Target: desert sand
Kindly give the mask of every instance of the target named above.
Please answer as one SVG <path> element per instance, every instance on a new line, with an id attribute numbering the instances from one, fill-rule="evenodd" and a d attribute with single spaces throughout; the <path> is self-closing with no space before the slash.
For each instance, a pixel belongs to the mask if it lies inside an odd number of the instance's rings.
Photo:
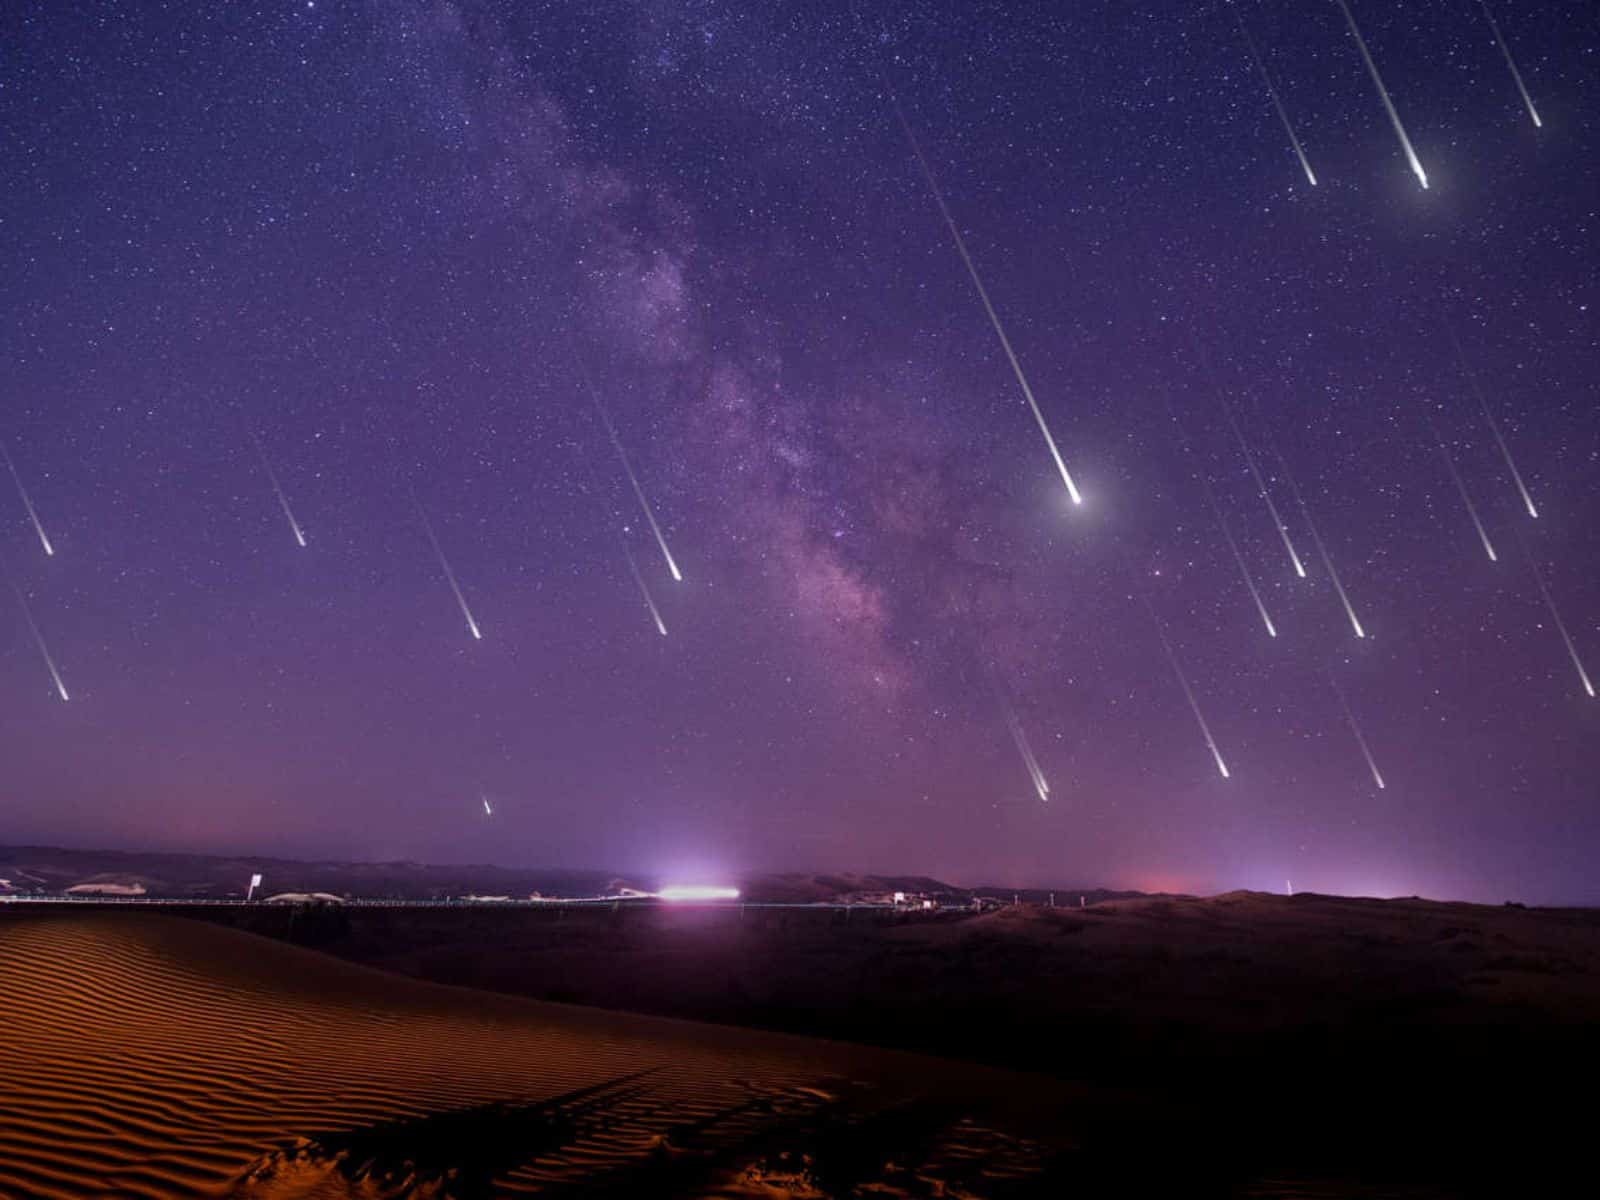
<path id="1" fill-rule="evenodd" d="M 573 1194 L 764 1197 L 848 1194 L 860 1187 L 885 1195 L 1009 1195 L 1042 1176 L 1048 1159 L 1068 1142 L 1073 1090 L 984 1069 L 806 1039 L 575 1008 L 406 980 L 234 930 L 158 915 L 73 913 L 0 922 L 0 974 L 6 993 L 0 1048 L 0 1197 L 339 1197 Z"/>

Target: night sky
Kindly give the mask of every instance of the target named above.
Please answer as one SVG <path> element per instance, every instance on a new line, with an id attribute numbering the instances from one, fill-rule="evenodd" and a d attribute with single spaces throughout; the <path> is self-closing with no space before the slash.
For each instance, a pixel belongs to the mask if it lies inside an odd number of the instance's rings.
<path id="1" fill-rule="evenodd" d="M 1600 719 L 1532 574 L 1536 561 L 1587 670 L 1600 674 L 1600 295 L 1600 26 L 1589 3 L 1493 2 L 1543 125 L 1535 129 L 1476 0 L 1349 0 L 1430 181 L 1418 186 L 1335 1 L 1239 5 L 1321 185 L 1309 187 L 1231 13 L 1218 3 L 631 3 L 5 4 L 0 28 L 0 436 L 56 553 L 47 557 L 13 479 L 0 476 L 0 554 L 71 694 L 63 704 L 15 589 L 0 591 L 0 841 L 592 867 L 708 877 L 766 868 L 919 871 L 967 882 L 1275 889 L 1600 902 Z M 898 94 L 1084 500 L 1072 506 L 898 120 Z M 588 369 L 684 578 L 675 583 L 581 378 Z M 1222 412 L 1228 399 L 1308 572 L 1297 579 Z M 1449 339 L 1451 326 L 1539 511 L 1530 519 Z M 1209 483 L 1280 636 L 1269 639 L 1206 497 Z M 1151 618 L 1168 637 L 1231 774 L 1221 777 Z M 1297 484 L 1367 637 L 1356 638 L 1290 484 Z M 1442 435 L 1499 559 L 1488 560 L 1429 425 Z M 474 640 L 417 510 L 421 505 L 483 636 Z M 1346 696 L 1387 786 L 1378 790 L 1329 677 Z M 1007 724 L 1010 711 L 1050 786 L 1042 801 Z M 305 533 L 299 547 L 261 456 Z M 652 624 L 629 554 L 669 633 Z"/>

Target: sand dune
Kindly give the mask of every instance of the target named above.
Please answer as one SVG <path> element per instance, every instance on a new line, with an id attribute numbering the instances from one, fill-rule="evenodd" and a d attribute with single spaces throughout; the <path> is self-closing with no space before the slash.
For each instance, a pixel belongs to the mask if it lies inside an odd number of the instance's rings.
<path id="1" fill-rule="evenodd" d="M 783 1197 L 851 1194 L 985 1196 L 1029 1188 L 1070 1126 L 1068 1089 L 997 1072 L 816 1041 L 567 1007 L 406 980 L 221 927 L 150 915 L 73 914 L 9 920 L 0 925 L 0 971 L 5 1003 L 0 1039 L 0 1197 L 322 1197 L 560 1195 Z"/>

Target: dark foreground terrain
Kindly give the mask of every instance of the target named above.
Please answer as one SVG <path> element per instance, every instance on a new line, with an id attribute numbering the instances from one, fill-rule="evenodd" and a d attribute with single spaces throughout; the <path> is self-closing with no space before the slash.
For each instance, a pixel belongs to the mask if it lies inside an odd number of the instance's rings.
<path id="1" fill-rule="evenodd" d="M 1572 1106 L 1562 1080 L 1591 1079 L 1600 1063 L 1600 911 L 1236 893 L 1216 897 L 1113 900 L 1080 910 L 1025 906 L 982 915 L 897 919 L 857 912 L 719 911 L 332 913 L 298 933 L 329 953 L 414 977 L 559 1001 L 799 1033 L 958 1058 L 1136 1093 L 1180 1118 L 1197 1170 L 1309 1176 L 1441 1189 L 1446 1194 L 1506 1195 L 1540 1178 L 1558 1183 L 1588 1139 L 1583 1106 Z M 267 913 L 262 932 L 288 932 L 285 916 Z"/>
<path id="2" fill-rule="evenodd" d="M 143 961 L 182 962 L 183 978 L 230 995 L 241 954 L 273 964 L 271 1010 L 291 1094 L 297 1069 L 322 1080 L 330 1043 L 349 1061 L 322 1084 L 331 1094 L 291 1131 L 257 1113 L 264 1176 L 245 1194 L 346 1196 L 323 1177 L 367 1160 L 387 1165 L 383 1195 L 483 1195 L 447 1164 L 457 1146 L 489 1177 L 544 1178 L 562 1161 L 561 1194 L 816 1196 L 941 1195 L 1496 1196 L 1562 1194 L 1584 1177 L 1591 1122 L 1583 1091 L 1600 1059 L 1600 913 L 1242 893 L 1203 899 L 1146 897 L 1068 910 L 1024 906 L 976 916 L 910 918 L 804 910 L 626 908 L 586 910 L 207 909 L 204 920 L 137 914 L 0 910 L 0 958 L 26 933 L 34 958 L 92 932 L 98 954 L 128 956 L 116 940 L 180 927 L 211 931 Z M 785 1066 L 766 1074 L 656 1035 L 706 1026 L 659 1025 L 595 1079 L 531 1066 L 522 1043 L 428 1051 L 432 1069 L 406 1063 L 410 1048 L 463 1036 L 498 1005 L 554 1001 L 518 1011 L 518 1021 L 549 1030 L 605 1007 L 919 1053 L 861 1064 L 838 1043 L 782 1041 Z M 748 1077 L 783 1094 L 753 1132 L 688 1134 L 683 1097 L 658 1101 L 625 1075 L 678 1056 L 702 1074 L 711 1099 Z M 429 989 L 428 1004 L 449 1004 L 454 1024 L 413 1027 L 411 981 L 361 971 L 356 1026 L 386 1037 L 370 1084 L 341 1033 L 309 1034 L 331 1017 L 321 972 L 350 972 L 328 955 L 418 980 L 487 990 Z M 605 1085 L 662 1128 L 677 1175 L 644 1176 L 656 1158 L 600 1155 L 594 1178 L 572 1173 L 573 1150 L 614 1105 L 583 1089 Z M 226 1036 L 188 1064 L 181 1020 L 154 1054 L 175 1076 L 192 1069 L 220 1092 L 264 1069 L 232 1061 Z M 449 1095 L 401 1096 L 371 1113 L 337 1089 L 367 1098 L 385 1072 L 424 1077 L 447 1068 L 460 1075 Z M 13 950 L 5 986 L 35 997 L 86 986 L 32 967 Z M 42 1105 L 23 1125 L 43 1140 L 51 1124 L 101 1121 L 83 1100 Z M 117 986 L 140 992 L 139 1037 L 158 1027 L 171 983 L 159 976 Z M 471 1063 L 522 1064 L 542 1083 L 515 1093 Z M 91 1079 L 94 1069 L 63 1033 L 56 1070 Z M 536 1170 L 516 1165 L 524 1149 L 549 1144 Z M 106 994 L 102 1021 L 118 1021 L 116 993 Z M 27 1071 L 0 1094 L 27 1095 Z M 48 1187 L 15 1195 L 96 1194 Z M 293 1191 L 297 1171 L 323 1182 Z M 445 1189 L 406 1191 L 406 1178 Z M 107 1046 L 134 1035 L 111 1029 Z"/>

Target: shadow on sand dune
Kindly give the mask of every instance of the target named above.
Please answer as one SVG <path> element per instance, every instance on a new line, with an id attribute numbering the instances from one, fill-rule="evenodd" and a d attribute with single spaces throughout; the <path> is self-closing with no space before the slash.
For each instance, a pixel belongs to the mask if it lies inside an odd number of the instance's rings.
<path id="1" fill-rule="evenodd" d="M 748 1084 L 750 1099 L 669 1128 L 602 1169 L 565 1182 L 525 1180 L 546 1197 L 749 1197 L 1005 1197 L 1042 1196 L 1052 1173 L 1039 1146 L 969 1121 L 947 1103 L 912 1101 L 876 1111 L 846 1084 L 836 1093 L 813 1088 L 770 1089 Z M 434 1200 L 484 1200 L 518 1190 L 517 1176 L 628 1126 L 627 1105 L 649 1101 L 648 1072 L 638 1072 L 536 1103 L 499 1102 L 389 1120 L 298 1141 L 255 1162 L 230 1194 L 240 1200 L 389 1200 L 424 1196 Z"/>

